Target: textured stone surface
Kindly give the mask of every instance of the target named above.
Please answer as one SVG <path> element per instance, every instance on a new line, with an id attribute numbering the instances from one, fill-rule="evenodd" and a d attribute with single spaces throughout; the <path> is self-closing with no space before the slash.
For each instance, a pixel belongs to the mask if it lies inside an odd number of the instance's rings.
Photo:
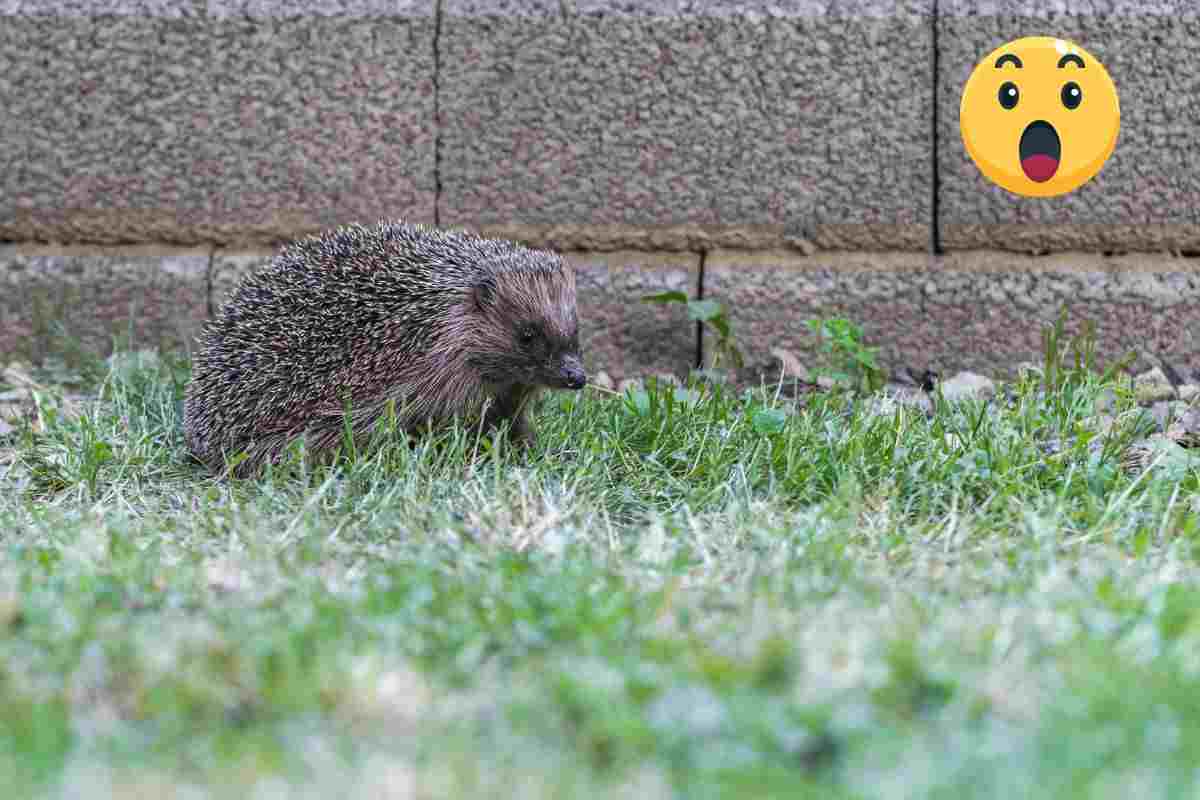
<path id="1" fill-rule="evenodd" d="M 775 247 L 802 238 L 823 246 L 927 248 L 931 236 L 931 2 L 829 4 L 812 2 L 654 3 L 647 1 L 445 0 L 440 40 L 441 220 L 458 224 L 558 226 L 562 246 L 597 246 L 604 231 L 693 225 L 710 243 L 743 246 L 746 227 L 755 226 Z M 603 226 L 586 232 L 587 242 L 570 242 L 568 235 L 586 225 Z"/>
<path id="2" fill-rule="evenodd" d="M 406 14 L 426 17 L 429 4 L 423 0 L 305 0 L 301 3 L 291 0 L 0 0 L 0 15 L 15 16 L 49 16 L 72 17 L 130 16 L 178 18 L 206 16 L 217 18 L 241 16 L 252 17 L 348 16 L 392 16 Z"/>
<path id="3" fill-rule="evenodd" d="M 698 295 L 699 257 L 691 254 L 658 254 L 634 252 L 576 253 L 568 256 L 576 271 L 581 340 L 586 366 L 592 371 L 603 369 L 616 381 L 652 373 L 671 373 L 684 376 L 695 365 L 697 354 L 696 324 L 689 320 L 685 308 L 678 304 L 662 305 L 642 303 L 640 297 L 667 291 L 682 291 L 692 298 Z"/>
<path id="4" fill-rule="evenodd" d="M 208 8 L 199 0 L 171 3 L 110 1 L 114 12 L 88 16 L 69 10 L 84 4 L 57 3 L 59 14 L 31 13 L 23 3 L 0 23 L 0 93 L 6 109 L 0 117 L 0 239 L 81 242 L 167 241 L 180 243 L 276 240 L 350 221 L 403 215 L 417 222 L 434 220 L 434 0 L 416 3 L 359 0 L 317 3 L 305 16 L 295 16 L 296 4 L 225 0 Z"/>
<path id="5" fill-rule="evenodd" d="M 996 391 L 996 384 L 991 378 L 968 371 L 963 371 L 946 380 L 939 382 L 937 385 L 944 399 L 953 402 L 964 400 L 984 400 L 992 398 Z"/>
<path id="6" fill-rule="evenodd" d="M 204 14 L 206 0 L 0 0 L 0 15 L 83 17 L 92 17 L 104 15 L 135 16 L 150 16 L 180 18 Z"/>
<path id="7" fill-rule="evenodd" d="M 526 224 L 488 224 L 482 225 L 462 224 L 461 227 L 486 235 L 512 239 L 534 246 L 558 250 L 601 251 L 636 250 L 646 252 L 678 251 L 699 252 L 719 248 L 757 250 L 783 247 L 809 253 L 815 250 L 815 243 L 775 226 L 763 225 L 728 226 L 719 229 L 701 225 L 685 224 L 670 226 L 559 224 L 534 225 Z"/>
<path id="8" fill-rule="evenodd" d="M 434 5 L 426 0 L 305 0 L 301 3 L 294 0 L 207 0 L 207 15 L 218 18 L 245 16 L 258 18 L 315 16 L 320 17 L 392 17 L 401 16 L 428 17 Z"/>
<path id="9" fill-rule="evenodd" d="M 1158 402 L 1173 400 L 1178 397 L 1177 391 L 1160 367 L 1156 367 L 1136 376 L 1133 382 L 1133 388 L 1136 399 L 1143 405 L 1150 405 Z"/>
<path id="10" fill-rule="evenodd" d="M 943 248 L 998 248 L 1027 251 L 1096 250 L 1200 250 L 1200 170 L 1195 167 L 1200 145 L 1200 11 L 1192 0 L 1144 2 L 1034 2 L 963 0 L 942 0 L 938 6 L 940 227 Z M 980 58 L 1009 40 L 1032 35 L 1055 35 L 1076 41 L 1102 61 L 1117 86 L 1121 111 L 1121 128 L 1115 151 L 1099 174 L 1074 192 L 1058 198 L 1031 199 L 1013 196 L 984 178 L 966 153 L 958 125 L 962 88 Z"/>
<path id="11" fill-rule="evenodd" d="M 134 248 L 80 251 L 66 248 L 0 247 L 0 355 L 18 354 L 33 357 L 74 347 L 61 339 L 63 333 L 87 350 L 108 354 L 115 335 L 137 347 L 186 348 L 206 315 L 209 250 L 201 249 Z"/>
<path id="12" fill-rule="evenodd" d="M 0 0 L 0 239 L 99 243 L 153 242 L 245 244 L 292 237 L 346 222 L 399 216 L 434 221 L 439 169 L 435 166 L 435 86 L 441 113 L 441 218 L 561 249 L 602 250 L 795 249 L 924 250 L 931 240 L 932 108 L 938 105 L 939 238 L 946 249 L 995 248 L 1029 252 L 1076 250 L 1200 252 L 1200 28 L 1200 10 L 1192 0 L 942 0 L 938 4 L 938 95 L 933 97 L 933 0 L 443 0 L 440 36 L 433 0 Z M 963 149 L 957 121 L 961 87 L 980 56 L 1007 40 L 1038 32 L 1074 38 L 1102 59 L 1121 92 L 1122 128 L 1117 149 L 1099 176 L 1067 197 L 1035 200 L 1013 197 L 981 176 Z"/>
<path id="13" fill-rule="evenodd" d="M 576 271 L 581 340 L 586 368 L 591 372 L 604 369 L 615 381 L 652 372 L 675 372 L 683 375 L 695 362 L 697 351 L 695 324 L 688 320 L 685 310 L 677 306 L 654 306 L 638 302 L 641 296 L 669 290 L 683 291 L 693 298 L 698 293 L 699 257 L 693 254 L 673 253 L 609 252 L 601 253 L 571 253 L 568 257 Z M 268 261 L 273 253 L 262 249 L 253 251 L 218 250 L 213 258 L 211 303 L 216 310 L 239 280 L 249 271 Z"/>
<path id="14" fill-rule="evenodd" d="M 878 346 L 880 358 L 889 368 L 931 368 L 945 376 L 966 368 L 986 375 L 1007 376 L 1023 361 L 1038 361 L 1042 355 L 1041 332 L 1066 304 L 1068 334 L 1080 332 L 1084 319 L 1095 323 L 1100 356 L 1109 360 L 1131 350 L 1143 354 L 1135 364 L 1150 366 L 1146 354 L 1161 354 L 1192 375 L 1200 365 L 1200 259 L 1142 255 L 1111 257 L 1081 253 L 1038 257 L 999 252 L 956 253 L 938 259 L 918 254 L 821 254 L 806 258 L 790 253 L 720 253 L 709 255 L 704 270 L 705 296 L 727 302 L 735 335 L 750 359 L 765 359 L 774 346 L 789 349 L 808 365 L 814 364 L 816 342 L 804 321 L 825 316 L 842 316 L 863 324 L 869 345 Z"/>

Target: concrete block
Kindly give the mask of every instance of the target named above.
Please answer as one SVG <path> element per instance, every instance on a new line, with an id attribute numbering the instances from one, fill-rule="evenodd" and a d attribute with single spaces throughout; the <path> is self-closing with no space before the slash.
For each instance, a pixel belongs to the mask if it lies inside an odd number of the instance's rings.
<path id="1" fill-rule="evenodd" d="M 424 0 L 305 0 L 301 3 L 290 0 L 207 0 L 207 15 L 216 18 L 229 18 L 244 17 L 264 19 L 271 18 L 325 17 L 429 17 L 432 4 Z"/>
<path id="2" fill-rule="evenodd" d="M 932 2 L 668 2 L 508 0 L 444 0 L 440 40 L 441 220 L 481 226 L 530 226 L 553 230 L 558 247 L 638 248 L 648 228 L 670 249 L 688 249 L 701 237 L 705 246 L 744 246 L 747 239 L 778 248 L 801 240 L 825 247 L 927 249 L 931 218 Z"/>
<path id="3" fill-rule="evenodd" d="M 690 297 L 699 296 L 699 257 L 693 254 L 627 252 L 571 253 L 568 257 L 576 271 L 580 332 L 585 364 L 590 371 L 604 370 L 615 380 L 661 373 L 672 373 L 682 377 L 695 365 L 697 356 L 696 324 L 688 318 L 685 308 L 677 304 L 661 305 L 643 303 L 640 298 L 667 291 L 682 291 Z"/>
<path id="4" fill-rule="evenodd" d="M 608 252 L 604 253 L 569 253 L 568 258 L 576 272 L 581 343 L 588 371 L 606 370 L 615 380 L 658 372 L 671 372 L 683 375 L 695 362 L 697 354 L 696 328 L 681 307 L 641 304 L 640 296 L 676 289 L 693 297 L 698 294 L 699 258 L 696 254 L 661 254 L 638 252 Z M 213 310 L 218 309 L 243 276 L 269 261 L 274 253 L 264 250 L 243 251 L 219 250 L 214 255 L 211 281 Z"/>
<path id="5" fill-rule="evenodd" d="M 944 249 L 995 248 L 1031 252 L 1074 250 L 1109 251 L 1200 251 L 1200 170 L 1195 167 L 1200 145 L 1200 10 L 1187 0 L 1057 2 L 1048 4 L 1013 0 L 941 0 L 938 17 L 940 236 Z M 1051 35 L 1073 40 L 1100 59 L 1116 84 L 1121 108 L 1121 129 L 1115 150 L 1098 176 L 1072 193 L 1056 198 L 1021 198 L 987 181 L 967 155 L 958 125 L 962 88 L 981 57 L 1009 40 L 1032 35 Z"/>
<path id="6" fill-rule="evenodd" d="M 144 16 L 180 18 L 201 16 L 205 11 L 206 0 L 0 0 L 0 15 L 7 16 L 78 17 L 95 17 L 104 15 L 121 16 Z"/>
<path id="7" fill-rule="evenodd" d="M 0 356 L 16 355 L 34 358 L 80 345 L 83 349 L 108 355 L 115 338 L 137 348 L 187 349 L 207 314 L 209 250 L 138 247 L 79 250 L 60 247 L 5 247 L 0 250 Z M 62 341 L 64 335 L 74 342 Z"/>
<path id="8" fill-rule="evenodd" d="M 864 326 L 867 344 L 878 347 L 880 359 L 887 368 L 933 369 L 946 376 L 963 369 L 993 376 L 1011 375 L 1021 361 L 1038 361 L 1042 355 L 1041 331 L 1067 307 L 1069 334 L 1079 333 L 1086 319 L 1095 324 L 1099 356 L 1110 361 L 1132 350 L 1139 354 L 1138 367 L 1150 366 L 1149 355 L 1158 354 L 1193 372 L 1200 366 L 1200 259 L 1143 254 L 1112 257 L 1083 253 L 1036 257 L 996 251 L 951 254 L 941 258 L 915 254 L 819 254 L 807 258 L 790 253 L 715 253 L 707 258 L 704 277 L 705 296 L 726 302 L 734 333 L 750 362 L 766 361 L 775 346 L 790 350 L 807 366 L 819 365 L 815 339 L 804 321 L 824 317 L 844 317 Z M 710 358 L 711 340 L 705 335 L 705 357 Z"/>
<path id="9" fill-rule="evenodd" d="M 26 3 L 0 21 L 0 93 L 7 107 L 0 117 L 0 239 L 102 243 L 274 241 L 348 222 L 399 216 L 426 222 L 434 218 L 434 0 L 404 3 L 363 0 L 317 3 L 297 17 L 296 4 L 261 0 L 165 3 L 109 1 L 86 12 L 66 1 L 53 4 L 56 14 L 30 13 Z"/>

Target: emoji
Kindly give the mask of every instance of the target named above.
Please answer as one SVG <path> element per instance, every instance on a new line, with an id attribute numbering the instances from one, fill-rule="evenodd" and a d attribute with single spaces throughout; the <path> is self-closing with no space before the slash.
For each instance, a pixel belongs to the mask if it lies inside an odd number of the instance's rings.
<path id="1" fill-rule="evenodd" d="M 1052 197 L 1073 191 L 1096 175 L 1113 152 L 1118 136 L 1120 119 L 1117 89 L 1103 65 L 1081 46 L 1059 38 L 1038 36 L 1014 40 L 989 53 L 975 68 L 964 86 L 960 108 L 960 129 L 967 152 L 985 177 L 1012 193 L 1032 197 Z"/>

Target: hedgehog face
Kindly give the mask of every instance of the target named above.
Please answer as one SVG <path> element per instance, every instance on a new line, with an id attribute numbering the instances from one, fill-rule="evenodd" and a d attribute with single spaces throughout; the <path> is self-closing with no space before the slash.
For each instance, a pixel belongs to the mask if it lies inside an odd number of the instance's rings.
<path id="1" fill-rule="evenodd" d="M 588 380 L 581 360 L 573 275 L 565 270 L 504 273 L 475 287 L 475 302 L 480 324 L 476 332 L 479 347 L 470 360 L 486 381 L 499 384 L 517 383 L 575 390 L 582 389 Z"/>
<path id="2" fill-rule="evenodd" d="M 516 326 L 515 337 L 523 357 L 524 370 L 528 377 L 528 383 L 575 390 L 582 389 L 588 380 L 581 362 L 577 326 L 572 324 L 569 332 L 565 332 L 544 319 L 523 321 Z"/>

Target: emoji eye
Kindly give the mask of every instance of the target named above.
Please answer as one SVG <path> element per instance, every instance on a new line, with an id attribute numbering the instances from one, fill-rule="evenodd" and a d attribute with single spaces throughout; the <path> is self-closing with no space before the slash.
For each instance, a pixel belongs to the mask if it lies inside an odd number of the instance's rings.
<path id="1" fill-rule="evenodd" d="M 1075 109 L 1080 105 L 1083 96 L 1081 88 L 1074 82 L 1068 82 L 1063 87 L 1061 93 L 1061 100 L 1064 106 L 1068 109 Z"/>
<path id="2" fill-rule="evenodd" d="M 998 101 L 1003 108 L 1010 110 L 1017 105 L 1019 98 L 1019 92 L 1017 86 L 1012 82 L 1006 82 L 1001 85 L 998 94 Z"/>

